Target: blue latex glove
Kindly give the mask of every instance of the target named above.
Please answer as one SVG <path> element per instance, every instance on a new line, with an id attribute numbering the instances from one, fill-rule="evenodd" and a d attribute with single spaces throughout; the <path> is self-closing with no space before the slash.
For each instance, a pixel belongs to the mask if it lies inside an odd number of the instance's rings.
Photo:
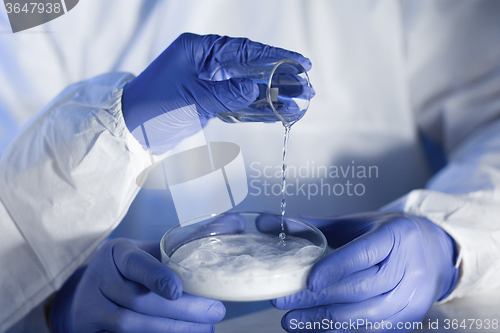
<path id="1" fill-rule="evenodd" d="M 442 229 L 425 218 L 413 216 L 398 212 L 371 212 L 328 219 L 302 218 L 321 229 L 327 238 L 330 246 L 336 247 L 335 251 L 314 265 L 309 275 L 307 283 L 308 289 L 293 295 L 273 300 L 273 305 L 279 309 L 296 309 L 287 313 L 282 320 L 282 325 L 288 332 L 300 332 L 297 323 L 320 322 L 325 318 L 330 325 L 328 329 L 303 330 L 309 332 L 321 332 L 345 322 L 342 332 L 407 332 L 413 329 L 398 329 L 397 324 L 418 322 L 423 319 L 433 303 L 444 298 L 453 290 L 459 275 L 459 269 L 455 268 L 457 253 L 455 241 Z M 358 320 L 380 323 L 384 320 L 385 328 L 373 329 L 360 325 L 355 328 L 347 325 Z"/>
<path id="2" fill-rule="evenodd" d="M 275 62 L 285 58 L 295 59 L 308 71 L 311 67 L 311 61 L 297 53 L 251 41 L 245 38 L 233 38 L 225 36 L 211 35 L 201 36 L 189 33 L 183 33 L 173 43 L 136 78 L 124 88 L 122 103 L 123 114 L 127 127 L 142 144 L 146 145 L 140 134 L 133 131 L 152 119 L 156 120 L 147 129 L 148 143 L 154 154 L 160 154 L 172 148 L 181 140 L 200 129 L 190 124 L 198 119 L 202 126 L 218 112 L 235 111 L 246 107 L 256 100 L 259 90 L 257 84 L 246 78 L 232 78 L 228 80 L 211 81 L 212 74 L 226 64 L 242 64 L 255 62 L 264 63 Z M 182 108 L 182 112 L 176 111 L 173 116 L 167 116 L 171 112 Z"/>
<path id="3" fill-rule="evenodd" d="M 193 296 L 182 292 L 182 284 L 178 277 L 158 260 L 160 253 L 158 242 L 141 242 L 124 239 L 115 239 L 105 243 L 97 252 L 87 269 L 81 269 L 74 274 L 57 294 L 52 309 L 52 324 L 54 333 L 95 332 L 107 331 L 116 333 L 129 332 L 139 333 L 172 332 L 214 332 L 213 324 L 221 320 L 225 314 L 225 308 L 221 302 Z"/>

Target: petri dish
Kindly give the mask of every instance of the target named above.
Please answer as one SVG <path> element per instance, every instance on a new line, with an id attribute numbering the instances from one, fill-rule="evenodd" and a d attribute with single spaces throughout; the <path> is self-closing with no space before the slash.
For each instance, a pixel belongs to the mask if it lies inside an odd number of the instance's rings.
<path id="1" fill-rule="evenodd" d="M 254 301 L 267 300 L 285 296 L 306 289 L 307 276 L 312 266 L 326 253 L 327 241 L 319 229 L 299 219 L 285 217 L 284 222 L 286 237 L 283 242 L 279 236 L 281 232 L 281 215 L 268 213 L 250 212 L 235 212 L 206 217 L 204 221 L 182 227 L 178 225 L 170 229 L 163 237 L 160 243 L 162 262 L 179 276 L 183 284 L 184 291 L 197 296 L 226 301 Z"/>

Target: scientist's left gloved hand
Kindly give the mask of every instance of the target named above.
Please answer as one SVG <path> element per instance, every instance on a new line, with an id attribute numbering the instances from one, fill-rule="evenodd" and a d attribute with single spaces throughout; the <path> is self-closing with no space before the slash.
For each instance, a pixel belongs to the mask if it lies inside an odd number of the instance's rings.
<path id="1" fill-rule="evenodd" d="M 142 242 L 125 239 L 113 239 L 102 245 L 87 268 L 78 270 L 58 292 L 52 308 L 52 328 L 55 333 L 86 333 L 90 332 L 141 333 L 171 332 L 212 333 L 214 329 L 213 324 L 221 320 L 225 314 L 225 308 L 221 302 L 190 295 L 182 292 L 182 284 L 178 277 L 159 261 L 160 253 L 158 242 Z"/>
<path id="2" fill-rule="evenodd" d="M 314 265 L 309 275 L 307 283 L 308 289 L 293 295 L 273 300 L 273 305 L 279 309 L 293 309 L 282 318 L 282 326 L 289 332 L 322 332 L 341 327 L 343 332 L 409 332 L 412 324 L 423 319 L 433 303 L 446 297 L 453 289 L 458 279 L 459 271 L 455 266 L 457 251 L 455 241 L 442 229 L 425 218 L 397 212 L 372 212 L 327 219 L 302 218 L 321 229 L 327 238 L 330 246 L 336 247 L 335 251 Z M 327 323 L 326 329 L 310 330 L 300 330 L 298 323 L 317 322 Z M 374 330 L 366 322 L 377 323 Z"/>
<path id="3" fill-rule="evenodd" d="M 203 125 L 218 112 L 232 112 L 246 107 L 257 99 L 259 92 L 258 85 L 248 78 L 234 78 L 219 81 L 211 80 L 213 74 L 223 66 L 239 64 L 276 62 L 285 58 L 296 60 L 307 70 L 311 69 L 311 61 L 298 53 L 255 42 L 245 38 L 233 38 L 225 36 L 211 35 L 202 36 L 190 33 L 183 33 L 136 78 L 124 88 L 122 100 L 123 115 L 128 128 L 144 146 L 141 125 L 146 124 L 145 129 L 152 153 L 160 154 L 172 148 L 177 142 L 201 129 L 200 124 Z"/>

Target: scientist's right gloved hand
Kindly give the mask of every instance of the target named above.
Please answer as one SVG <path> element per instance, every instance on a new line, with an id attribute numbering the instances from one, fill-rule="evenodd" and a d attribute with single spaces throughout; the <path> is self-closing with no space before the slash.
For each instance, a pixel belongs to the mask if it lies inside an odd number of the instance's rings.
<path id="1" fill-rule="evenodd" d="M 171 332 L 210 333 L 214 331 L 213 324 L 221 320 L 225 314 L 225 308 L 221 302 L 193 296 L 182 292 L 182 284 L 178 277 L 159 261 L 160 252 L 158 242 L 142 242 L 125 239 L 115 239 L 107 242 L 98 250 L 89 266 L 76 272 L 58 292 L 52 308 L 51 321 L 54 333 L 101 332 L 106 331 L 118 333 L 140 333 Z"/>
<path id="2" fill-rule="evenodd" d="M 336 248 L 334 252 L 318 261 L 310 271 L 307 282 L 307 289 L 296 294 L 273 300 L 273 305 L 280 309 L 292 310 L 282 318 L 282 327 L 289 332 L 322 332 L 332 330 L 346 332 L 408 332 L 414 329 L 414 324 L 421 321 L 434 302 L 444 299 L 453 290 L 459 275 L 459 270 L 455 265 L 457 258 L 457 248 L 454 240 L 442 229 L 424 217 L 416 216 L 400 212 L 382 212 L 378 211 L 349 215 L 328 219 L 302 218 L 322 229 L 330 245 Z M 319 322 L 323 325 L 313 330 L 304 329 L 307 322 Z"/>
<path id="3" fill-rule="evenodd" d="M 142 137 L 142 125 L 147 123 L 144 129 L 148 138 L 148 143 L 153 153 L 160 154 L 172 148 L 181 140 L 197 131 L 211 118 L 218 112 L 232 112 L 246 107 L 257 99 L 259 92 L 258 85 L 248 78 L 232 78 L 228 80 L 212 81 L 212 75 L 220 68 L 229 64 L 265 63 L 276 62 L 285 58 L 296 60 L 308 71 L 311 67 L 311 61 L 297 53 L 251 41 L 245 38 L 233 38 L 225 36 L 211 35 L 202 36 L 184 32 L 136 78 L 124 88 L 122 100 L 122 110 L 127 127 L 144 146 L 146 142 Z"/>

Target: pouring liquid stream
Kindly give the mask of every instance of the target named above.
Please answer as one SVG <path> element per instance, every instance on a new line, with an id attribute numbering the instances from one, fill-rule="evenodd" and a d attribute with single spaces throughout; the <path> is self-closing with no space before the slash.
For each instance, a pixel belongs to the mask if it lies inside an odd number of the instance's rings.
<path id="1" fill-rule="evenodd" d="M 289 124 L 284 124 L 285 131 L 284 134 L 283 155 L 282 156 L 282 171 L 281 194 L 281 232 L 279 235 L 280 241 L 280 245 L 283 247 L 287 245 L 285 241 L 286 235 L 284 227 L 284 217 L 286 209 L 286 182 L 287 160 L 287 149 L 289 136 L 291 125 Z"/>

